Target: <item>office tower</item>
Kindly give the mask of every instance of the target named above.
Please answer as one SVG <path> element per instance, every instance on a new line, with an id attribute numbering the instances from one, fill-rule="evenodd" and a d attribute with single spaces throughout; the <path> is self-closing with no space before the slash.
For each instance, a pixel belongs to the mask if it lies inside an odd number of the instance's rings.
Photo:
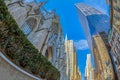
<path id="1" fill-rule="evenodd" d="M 81 23 L 84 31 L 85 32 L 89 47 L 90 47 L 94 60 L 95 64 L 95 71 L 96 69 L 97 78 L 95 79 L 100 80 L 110 79 L 114 80 L 114 73 L 111 61 L 109 54 L 109 45 L 108 45 L 106 40 L 107 36 L 105 36 L 106 33 L 106 35 L 108 34 L 108 30 L 110 29 L 109 17 L 103 13 L 99 11 L 94 8 L 89 6 L 82 3 L 80 3 L 76 4 L 76 5 L 78 12 L 80 20 Z"/>
<path id="2" fill-rule="evenodd" d="M 111 60 L 109 54 L 108 48 L 106 43 L 104 42 L 107 42 L 103 40 L 108 40 L 105 38 L 107 38 L 106 34 L 103 32 L 102 32 L 100 33 L 97 35 L 96 35 L 93 37 L 94 41 L 94 45 L 93 52 L 95 60 L 96 68 L 97 79 L 99 80 L 103 80 L 101 79 L 106 80 L 107 79 L 114 80 L 114 72 Z"/>
<path id="3" fill-rule="evenodd" d="M 77 79 L 75 80 L 82 80 L 82 76 L 80 71 L 78 67 L 77 72 Z"/>
<path id="4" fill-rule="evenodd" d="M 115 74 L 117 75 L 118 79 L 119 80 L 120 80 L 120 0 L 109 0 L 110 8 L 111 12 L 110 10 L 111 24 L 111 29 L 109 31 L 109 35 L 108 40 L 111 47 L 111 55 L 113 62 L 115 70 Z"/>
<path id="5" fill-rule="evenodd" d="M 92 36 L 98 33 L 98 32 L 105 31 L 107 33 L 110 26 L 109 23 L 109 17 L 103 13 L 99 11 L 92 7 L 82 3 L 79 3 L 75 4 L 77 8 L 80 21 L 86 36 L 88 43 L 89 46 L 92 52 L 92 46 L 93 48 L 92 43 Z M 101 26 L 105 25 L 104 26 L 104 27 Z"/>
<path id="6" fill-rule="evenodd" d="M 75 49 L 73 40 L 68 40 L 67 36 L 66 34 L 65 42 L 64 46 L 65 44 L 65 50 L 67 62 L 67 68 L 66 73 L 68 78 L 66 79 L 69 80 L 78 80 L 77 77 L 77 70 L 78 72 L 77 62 L 76 49 Z"/>
<path id="7" fill-rule="evenodd" d="M 95 80 L 94 77 L 94 69 L 91 62 L 91 54 L 87 54 L 87 57 L 85 70 L 85 76 L 86 80 Z"/>

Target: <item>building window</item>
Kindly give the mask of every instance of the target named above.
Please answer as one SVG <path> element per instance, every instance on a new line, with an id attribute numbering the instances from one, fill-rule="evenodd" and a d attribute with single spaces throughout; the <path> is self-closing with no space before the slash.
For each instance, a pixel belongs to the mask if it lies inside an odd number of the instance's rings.
<path id="1" fill-rule="evenodd" d="M 30 18 L 27 20 L 26 21 L 22 26 L 21 28 L 24 33 L 24 34 L 29 35 L 33 30 L 36 26 L 37 24 L 37 20 L 33 18 Z"/>
<path id="2" fill-rule="evenodd" d="M 116 6 L 114 6 L 114 10 L 117 10 L 118 12 L 118 7 Z"/>
<path id="3" fill-rule="evenodd" d="M 115 54 L 116 52 L 115 47 L 113 51 Z"/>
<path id="4" fill-rule="evenodd" d="M 116 43 L 116 48 L 119 49 L 119 45 L 120 44 Z"/>
<path id="5" fill-rule="evenodd" d="M 120 37 L 118 37 L 118 41 L 120 45 Z"/>
<path id="6" fill-rule="evenodd" d="M 114 42 L 114 37 L 112 37 L 112 42 Z"/>
<path id="7" fill-rule="evenodd" d="M 119 12 L 120 12 L 120 8 L 116 6 L 115 5 L 114 10 L 115 10 Z"/>
<path id="8" fill-rule="evenodd" d="M 113 35 L 116 36 L 117 31 L 116 33 L 114 30 Z"/>
<path id="9" fill-rule="evenodd" d="M 23 26 L 22 27 L 22 31 L 23 31 L 25 35 L 29 35 L 30 33 L 31 31 L 32 33 L 32 30 L 26 22 L 25 22 Z"/>
<path id="10" fill-rule="evenodd" d="M 52 47 L 49 47 L 46 51 L 45 55 L 48 60 L 51 61 L 52 61 L 53 57 L 53 54 Z"/>
<path id="11" fill-rule="evenodd" d="M 115 47 L 114 51 L 115 50 L 114 52 L 117 53 L 117 49 Z"/>
<path id="12" fill-rule="evenodd" d="M 119 18 L 118 15 L 114 14 L 114 18 L 117 19 Z"/>

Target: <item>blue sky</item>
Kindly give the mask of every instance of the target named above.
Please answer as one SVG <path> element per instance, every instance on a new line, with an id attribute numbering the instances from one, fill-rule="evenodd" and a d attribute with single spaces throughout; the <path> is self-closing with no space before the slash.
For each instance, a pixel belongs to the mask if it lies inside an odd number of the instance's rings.
<path id="1" fill-rule="evenodd" d="M 82 74 L 82 75 L 84 74 L 84 70 L 86 62 L 86 56 L 89 52 L 90 54 L 90 51 L 87 44 L 86 38 L 83 31 L 82 27 L 78 18 L 78 15 L 77 10 L 74 4 L 77 3 L 81 2 L 84 3 L 88 4 L 96 8 L 102 12 L 108 14 L 108 4 L 107 6 L 105 1 L 107 0 L 48 0 L 48 2 L 45 6 L 46 9 L 49 10 L 55 9 L 57 14 L 60 16 L 60 23 L 61 23 L 64 34 L 64 36 L 67 32 L 68 38 L 69 39 L 70 39 L 74 40 L 77 52 L 78 62 L 78 67 L 79 67 Z M 41 0 L 37 0 L 39 1 Z"/>

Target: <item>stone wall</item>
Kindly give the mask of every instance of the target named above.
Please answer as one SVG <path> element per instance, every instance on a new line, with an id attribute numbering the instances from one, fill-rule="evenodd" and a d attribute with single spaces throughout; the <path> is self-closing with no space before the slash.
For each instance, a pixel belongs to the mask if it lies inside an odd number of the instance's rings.
<path id="1" fill-rule="evenodd" d="M 36 80 L 42 80 L 28 73 L 17 66 L 8 59 L 0 52 L 0 80 L 34 80 L 38 79 Z"/>

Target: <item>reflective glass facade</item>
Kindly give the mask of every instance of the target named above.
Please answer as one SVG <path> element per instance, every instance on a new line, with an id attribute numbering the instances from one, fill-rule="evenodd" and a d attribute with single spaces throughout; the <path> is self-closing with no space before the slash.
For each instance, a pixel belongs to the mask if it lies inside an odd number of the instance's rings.
<path id="1" fill-rule="evenodd" d="M 92 52 L 92 47 L 93 49 L 92 44 L 92 40 L 93 42 L 92 37 L 98 33 L 98 32 L 102 32 L 102 31 L 106 32 L 107 35 L 108 33 L 108 31 L 110 27 L 110 23 L 109 18 L 108 16 L 92 7 L 82 3 L 77 3 L 76 5 L 78 12 L 80 21 L 86 36 L 88 43 L 89 46 Z"/>

